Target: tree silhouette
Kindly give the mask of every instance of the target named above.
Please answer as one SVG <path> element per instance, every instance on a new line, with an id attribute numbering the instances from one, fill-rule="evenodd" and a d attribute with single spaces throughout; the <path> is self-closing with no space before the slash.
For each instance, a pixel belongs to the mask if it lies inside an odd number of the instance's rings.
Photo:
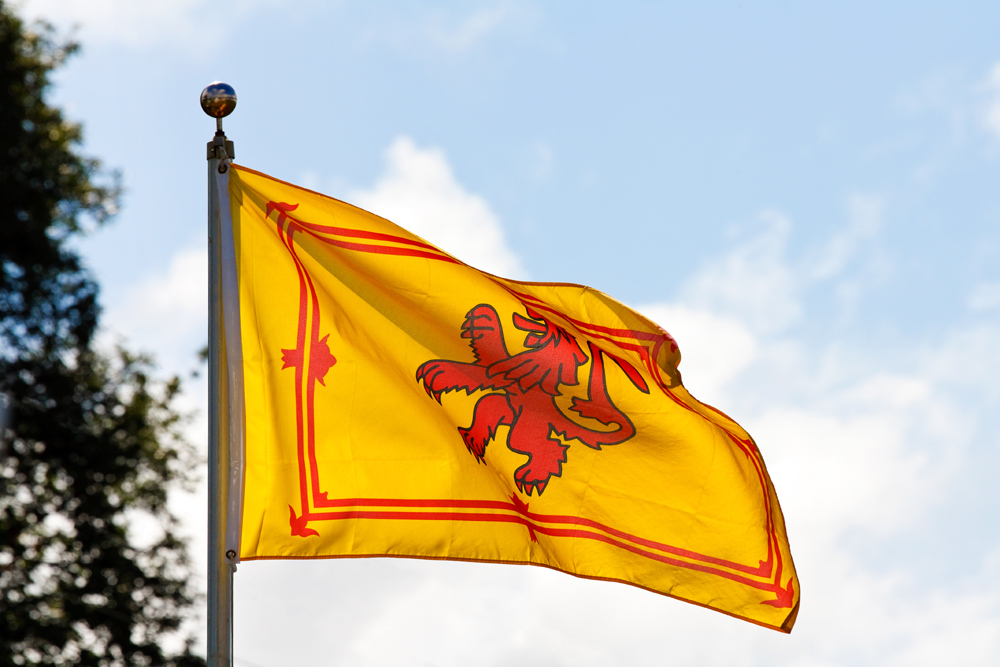
<path id="1" fill-rule="evenodd" d="M 12 405 L 0 450 L 0 665 L 204 665 L 191 651 L 192 641 L 182 627 L 194 604 L 186 546 L 166 505 L 168 488 L 190 481 L 194 452 L 180 435 L 181 416 L 171 407 L 180 382 L 151 380 L 151 361 L 121 349 L 109 354 L 96 349 L 93 340 L 99 317 L 98 288 L 68 241 L 104 223 L 116 210 L 120 190 L 117 177 L 103 179 L 98 161 L 77 154 L 82 130 L 44 100 L 51 72 L 76 50 L 76 44 L 59 44 L 50 25 L 27 25 L 0 0 L 0 390 Z M 143 512 L 156 520 L 160 536 L 150 545 L 136 545 L 129 539 L 128 522 Z"/>

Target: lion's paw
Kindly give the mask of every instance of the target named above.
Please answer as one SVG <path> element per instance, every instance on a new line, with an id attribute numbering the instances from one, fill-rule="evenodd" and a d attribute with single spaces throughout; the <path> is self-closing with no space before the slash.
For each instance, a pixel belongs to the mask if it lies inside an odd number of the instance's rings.
<path id="1" fill-rule="evenodd" d="M 533 459 L 515 471 L 514 478 L 518 490 L 530 497 L 535 490 L 540 497 L 546 487 L 551 476 L 560 476 L 561 466 L 558 461 L 553 461 L 546 466 Z"/>
<path id="2" fill-rule="evenodd" d="M 465 428 L 459 427 L 458 430 L 466 446 L 478 462 L 483 460 L 485 454 L 485 450 L 493 435 L 486 429 L 478 428 L 474 423 L 470 428 Z"/>

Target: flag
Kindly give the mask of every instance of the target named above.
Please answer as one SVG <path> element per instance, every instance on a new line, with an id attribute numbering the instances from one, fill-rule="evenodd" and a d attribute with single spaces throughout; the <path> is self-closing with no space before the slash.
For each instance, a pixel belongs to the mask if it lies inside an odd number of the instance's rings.
<path id="1" fill-rule="evenodd" d="M 231 379 L 242 375 L 242 392 L 230 390 L 230 399 L 243 401 L 242 447 L 230 519 L 239 560 L 389 556 L 525 564 L 548 567 L 585 578 L 623 582 L 788 632 L 798 611 L 799 591 L 779 503 L 756 443 L 733 419 L 691 397 L 680 380 L 678 343 L 658 325 L 605 294 L 584 285 L 520 282 L 483 273 L 388 221 L 355 207 L 234 164 L 220 183 L 228 189 L 231 261 L 224 284 L 226 352 Z"/>

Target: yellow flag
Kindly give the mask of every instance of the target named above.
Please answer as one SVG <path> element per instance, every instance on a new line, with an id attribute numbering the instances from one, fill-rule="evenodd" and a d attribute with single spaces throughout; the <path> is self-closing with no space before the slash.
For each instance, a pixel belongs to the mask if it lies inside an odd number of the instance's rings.
<path id="1" fill-rule="evenodd" d="M 235 244 L 246 431 L 239 554 L 241 560 L 389 556 L 541 565 L 582 577 L 627 583 L 788 632 L 798 611 L 799 589 L 777 498 L 759 451 L 748 433 L 724 414 L 694 399 L 680 382 L 678 345 L 661 327 L 599 291 L 579 285 L 520 282 L 482 273 L 386 220 L 345 203 L 234 165 L 229 174 L 230 205 Z"/>

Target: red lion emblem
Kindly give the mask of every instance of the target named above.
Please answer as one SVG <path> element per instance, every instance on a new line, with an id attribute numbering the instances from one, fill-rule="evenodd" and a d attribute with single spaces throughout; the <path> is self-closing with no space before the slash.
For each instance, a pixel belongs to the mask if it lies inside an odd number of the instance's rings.
<path id="1" fill-rule="evenodd" d="M 440 403 L 442 394 L 459 389 L 469 394 L 482 390 L 494 391 L 476 401 L 472 425 L 458 429 L 466 447 L 481 462 L 487 446 L 501 425 L 508 425 L 507 448 L 529 459 L 514 472 L 514 480 L 518 489 L 530 496 L 535 489 L 541 495 L 552 476 L 560 477 L 569 445 L 558 440 L 577 440 L 599 451 L 603 446 L 620 444 L 632 438 L 636 431 L 630 419 L 614 405 L 607 392 L 603 356 L 607 354 L 588 341 L 591 363 L 587 399 L 573 397 L 571 411 L 614 428 L 606 431 L 588 428 L 565 415 L 556 404 L 560 385 L 578 385 L 577 369 L 589 359 L 571 334 L 528 308 L 528 319 L 514 312 L 513 325 L 527 334 L 523 343 L 528 349 L 513 355 L 507 352 L 499 316 L 491 305 L 479 304 L 466 314 L 461 336 L 469 339 L 476 361 L 472 363 L 438 359 L 424 362 L 415 373 L 417 381 L 422 382 L 427 393 Z M 648 393 L 646 382 L 629 363 L 608 354 L 641 392 Z"/>

